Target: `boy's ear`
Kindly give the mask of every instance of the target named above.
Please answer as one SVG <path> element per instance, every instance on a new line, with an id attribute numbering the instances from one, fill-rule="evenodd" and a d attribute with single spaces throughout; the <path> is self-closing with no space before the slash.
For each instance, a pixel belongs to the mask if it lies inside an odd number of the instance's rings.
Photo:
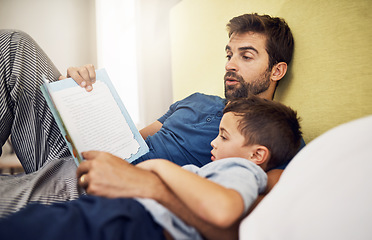
<path id="1" fill-rule="evenodd" d="M 251 156 L 251 161 L 255 162 L 257 165 L 261 165 L 266 166 L 266 164 L 265 164 L 269 158 L 270 153 L 267 147 L 266 147 L 262 145 L 257 145 L 254 150 Z"/>
<path id="2" fill-rule="evenodd" d="M 284 62 L 280 62 L 276 64 L 275 64 L 272 69 L 271 72 L 271 80 L 274 81 L 278 81 L 282 79 L 285 75 L 287 71 L 287 64 Z"/>

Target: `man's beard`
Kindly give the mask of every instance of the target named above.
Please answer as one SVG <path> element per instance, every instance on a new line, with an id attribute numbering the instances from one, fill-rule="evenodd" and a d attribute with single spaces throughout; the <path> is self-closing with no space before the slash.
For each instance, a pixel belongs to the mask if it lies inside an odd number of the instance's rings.
<path id="1" fill-rule="evenodd" d="M 250 96 L 251 95 L 257 95 L 261 93 L 266 91 L 269 88 L 270 84 L 270 71 L 265 71 L 265 73 L 263 74 L 257 79 L 250 83 L 246 82 L 241 75 L 239 75 L 234 72 L 226 72 L 225 77 L 224 76 L 225 82 L 227 77 L 231 77 L 235 79 L 239 82 L 239 84 L 233 85 L 226 85 L 226 82 L 225 85 L 225 97 L 228 101 L 229 100 L 236 98 L 245 98 Z"/>

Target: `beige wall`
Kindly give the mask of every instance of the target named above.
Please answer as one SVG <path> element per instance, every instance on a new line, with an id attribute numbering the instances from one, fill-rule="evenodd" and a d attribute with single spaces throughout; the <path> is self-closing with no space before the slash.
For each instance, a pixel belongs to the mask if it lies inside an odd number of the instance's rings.
<path id="1" fill-rule="evenodd" d="M 0 0 L 0 29 L 9 28 L 23 30 L 33 37 L 55 64 L 62 74 L 66 74 L 66 69 L 71 66 L 81 66 L 87 63 L 91 63 L 100 68 L 115 68 L 114 71 L 138 71 L 139 87 L 139 99 L 135 99 L 130 102 L 126 101 L 129 94 L 125 94 L 125 91 L 136 91 L 135 84 L 132 78 L 127 78 L 128 74 L 123 74 L 123 78 L 111 78 L 113 82 L 117 81 L 126 82 L 130 86 L 119 92 L 130 114 L 137 120 L 134 113 L 141 112 L 136 126 L 141 128 L 153 122 L 168 110 L 169 106 L 172 102 L 172 94 L 169 29 L 169 8 L 180 0 L 135 0 L 137 11 L 137 52 L 138 70 L 134 68 L 128 70 L 128 64 L 121 62 L 119 68 L 113 64 L 103 63 L 101 58 L 98 66 L 97 55 L 96 18 L 95 3 L 99 3 L 97 10 L 102 10 L 101 4 L 105 4 L 108 9 L 113 6 L 119 9 L 129 3 L 122 0 L 99 1 L 91 0 Z M 105 16 L 112 24 L 113 28 L 123 32 L 127 30 L 123 28 L 133 24 L 124 22 L 126 18 L 131 18 L 126 15 L 117 22 L 118 16 Z M 119 62 L 117 52 L 106 52 L 113 61 Z M 119 42 L 120 46 L 114 46 L 118 49 L 136 47 Z M 126 61 L 136 61 L 135 57 L 129 56 L 125 51 L 124 56 Z M 102 19 L 98 19 L 99 23 L 105 23 Z M 132 104 L 131 103 L 139 100 L 139 104 Z M 118 39 L 116 32 L 113 37 Z M 138 112 L 133 107 L 139 107 Z M 110 41 L 111 45 L 117 41 Z M 120 13 L 125 14 L 125 11 Z"/>
<path id="2" fill-rule="evenodd" d="M 309 1 L 289 0 L 237 0 L 233 1 L 221 0 L 184 0 L 172 9 L 171 18 L 173 90 L 175 100 L 180 99 L 196 91 L 223 96 L 223 79 L 225 59 L 224 48 L 228 40 L 225 26 L 229 19 L 240 14 L 253 12 L 264 13 L 285 18 L 292 29 L 295 39 L 295 51 L 293 63 L 287 76 L 280 83 L 275 99 L 293 107 L 303 119 L 302 123 L 305 141 L 309 142 L 320 134 L 337 125 L 372 113 L 372 2 L 368 0 L 357 0 L 353 1 L 339 0 L 313 0 Z"/>
<path id="3" fill-rule="evenodd" d="M 0 29 L 9 28 L 23 30 L 33 37 L 51 59 L 62 74 L 66 74 L 66 69 L 71 66 L 80 66 L 87 63 L 97 63 L 96 56 L 95 7 L 95 1 L 89 0 L 34 0 L 30 1 L 20 0 L 0 0 Z"/>

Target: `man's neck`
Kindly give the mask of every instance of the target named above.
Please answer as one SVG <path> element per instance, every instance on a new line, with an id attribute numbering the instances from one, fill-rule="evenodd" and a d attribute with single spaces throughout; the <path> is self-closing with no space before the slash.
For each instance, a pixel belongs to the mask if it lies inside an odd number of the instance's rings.
<path id="1" fill-rule="evenodd" d="M 258 97 L 269 100 L 273 100 L 274 94 L 270 93 L 267 91 L 266 92 L 258 94 L 259 95 L 255 95 Z"/>

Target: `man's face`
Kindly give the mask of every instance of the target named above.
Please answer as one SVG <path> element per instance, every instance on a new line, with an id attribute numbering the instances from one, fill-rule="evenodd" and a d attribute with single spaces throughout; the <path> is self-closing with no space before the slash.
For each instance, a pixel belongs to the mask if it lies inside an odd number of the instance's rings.
<path id="1" fill-rule="evenodd" d="M 232 35 L 228 44 L 226 47 L 227 61 L 225 68 L 226 72 L 224 79 L 225 83 L 225 96 L 227 99 L 247 97 L 252 94 L 257 95 L 264 93 L 272 83 L 270 79 L 271 72 L 268 68 L 269 62 L 269 57 L 266 50 L 266 36 L 262 34 L 250 32 L 245 33 L 240 33 Z"/>

